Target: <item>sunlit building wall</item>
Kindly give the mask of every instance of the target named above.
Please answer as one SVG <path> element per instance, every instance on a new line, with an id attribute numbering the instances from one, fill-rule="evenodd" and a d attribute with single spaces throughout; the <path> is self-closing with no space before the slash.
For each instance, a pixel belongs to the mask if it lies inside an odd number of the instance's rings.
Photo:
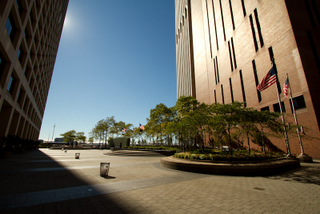
<path id="1" fill-rule="evenodd" d="M 0 100 L 0 139 L 5 136 L 11 135 L 26 139 L 37 140 L 39 135 L 40 130 L 55 62 L 64 21 L 69 0 L 1 0 L 0 3 Z"/>
<path id="2" fill-rule="evenodd" d="M 320 158 L 320 86 L 320 2 L 315 0 L 176 0 L 175 5 L 177 76 L 177 83 L 178 97 L 182 95 L 191 95 L 201 102 L 210 103 L 230 103 L 236 101 L 242 102 L 248 107 L 253 107 L 260 110 L 279 111 L 276 83 L 261 93 L 255 88 L 271 68 L 273 63 L 276 69 L 279 82 L 279 88 L 282 88 L 288 73 L 299 123 L 303 128 L 302 139 L 305 152 L 315 158 Z M 290 101 L 281 92 L 280 96 L 286 115 L 286 122 L 294 122 Z M 301 153 L 297 135 L 294 133 L 289 136 L 289 141 L 292 153 L 297 155 Z M 286 152 L 284 139 L 270 138 L 275 145 Z"/>

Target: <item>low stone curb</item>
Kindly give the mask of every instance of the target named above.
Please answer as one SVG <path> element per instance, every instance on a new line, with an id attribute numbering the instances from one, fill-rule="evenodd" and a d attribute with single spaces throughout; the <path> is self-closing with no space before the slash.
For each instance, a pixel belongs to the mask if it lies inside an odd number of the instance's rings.
<path id="1" fill-rule="evenodd" d="M 249 162 L 251 163 L 224 163 L 204 162 L 193 160 L 188 160 L 171 157 L 165 157 L 160 160 L 161 165 L 168 168 L 185 171 L 201 173 L 210 174 L 226 175 L 249 176 L 267 176 L 276 174 L 280 173 L 300 167 L 300 163 L 299 159 L 295 158 L 279 158 L 274 160 L 262 161 L 258 161 L 255 163 Z"/>

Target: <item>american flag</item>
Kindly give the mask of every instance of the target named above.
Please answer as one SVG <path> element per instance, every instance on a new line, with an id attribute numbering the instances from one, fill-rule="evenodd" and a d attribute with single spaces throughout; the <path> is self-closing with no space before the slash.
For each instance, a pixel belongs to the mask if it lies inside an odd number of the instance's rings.
<path id="1" fill-rule="evenodd" d="M 288 78 L 287 78 L 284 84 L 283 89 L 283 91 L 284 93 L 286 99 L 288 94 L 288 89 L 289 85 L 288 82 Z"/>
<path id="2" fill-rule="evenodd" d="M 139 128 L 142 130 L 144 130 L 145 129 L 143 125 L 141 125 L 141 123 Z"/>
<path id="3" fill-rule="evenodd" d="M 261 92 L 269 87 L 273 84 L 277 82 L 277 79 L 274 67 L 272 67 L 267 74 L 262 80 L 257 87 L 257 91 L 258 90 Z"/>

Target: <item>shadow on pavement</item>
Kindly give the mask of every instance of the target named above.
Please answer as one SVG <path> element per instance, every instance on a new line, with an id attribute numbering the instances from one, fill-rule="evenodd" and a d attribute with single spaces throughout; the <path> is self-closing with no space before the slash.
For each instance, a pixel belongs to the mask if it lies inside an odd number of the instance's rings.
<path id="1" fill-rule="evenodd" d="M 22 154 L 12 155 L 5 159 L 0 159 L 0 213 L 56 213 L 60 212 L 71 213 L 127 213 L 127 210 L 121 206 L 119 202 L 114 200 L 106 194 L 104 194 L 90 184 L 86 182 L 70 170 L 66 168 L 39 150 L 37 150 Z M 114 179 L 115 177 L 110 176 L 105 179 Z M 98 172 L 97 174 L 91 176 L 99 176 Z"/>
<path id="2" fill-rule="evenodd" d="M 282 173 L 275 176 L 271 176 L 267 178 L 274 179 L 280 179 L 286 181 L 293 181 L 303 183 L 313 184 L 320 185 L 320 163 L 302 163 L 300 168 L 299 168 Z"/>

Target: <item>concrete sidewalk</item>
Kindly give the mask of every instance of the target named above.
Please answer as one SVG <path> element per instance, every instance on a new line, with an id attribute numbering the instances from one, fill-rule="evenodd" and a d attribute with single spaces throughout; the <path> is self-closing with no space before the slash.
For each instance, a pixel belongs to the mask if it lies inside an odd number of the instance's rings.
<path id="1" fill-rule="evenodd" d="M 247 177 L 208 175 L 171 170 L 160 166 L 160 160 L 163 156 L 156 154 L 144 153 L 131 155 L 118 153 L 111 155 L 104 155 L 110 150 L 71 150 L 66 153 L 60 150 L 41 149 L 41 150 L 19 155 L 13 155 L 6 159 L 0 160 L 0 213 L 320 213 L 320 163 L 314 163 L 310 164 L 302 163 L 300 168 L 279 175 L 266 177 Z M 111 166 L 108 179 L 100 177 L 100 162 L 110 162 Z M 75 159 L 75 152 L 80 152 L 80 159 Z"/>

